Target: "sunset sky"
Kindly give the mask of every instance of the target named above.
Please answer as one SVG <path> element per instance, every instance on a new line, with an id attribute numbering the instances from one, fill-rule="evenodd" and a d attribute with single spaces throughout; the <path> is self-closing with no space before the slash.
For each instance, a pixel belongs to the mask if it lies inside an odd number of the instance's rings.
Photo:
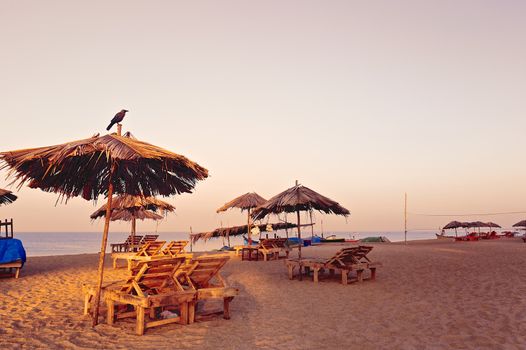
<path id="1" fill-rule="evenodd" d="M 223 225 L 243 224 L 246 218 L 237 211 L 219 215 L 214 210 L 240 194 L 255 191 L 267 199 L 294 185 L 295 180 L 339 202 L 353 213 L 347 218 L 316 215 L 317 222 L 323 219 L 325 231 L 403 230 L 404 192 L 409 196 L 409 212 L 436 214 L 526 212 L 526 197 L 524 152 L 526 144 L 526 1 L 474 1 L 310 1 L 306 0 L 226 1 L 95 1 L 84 2 L 64 1 L 0 1 L 1 75 L 0 83 L 1 151 L 57 144 L 103 132 L 114 114 L 123 108 L 130 109 L 123 126 L 138 138 L 183 155 L 209 169 L 210 178 L 198 184 L 193 194 L 167 198 L 178 210 L 159 225 L 159 231 L 205 231 Z M 57 195 L 23 187 L 15 204 L 0 207 L 0 219 L 14 217 L 16 231 L 99 231 L 103 222 L 91 223 L 89 216 L 104 200 L 95 204 L 79 199 L 55 205 Z M 492 220 L 506 226 L 526 217 L 526 213 L 488 217 L 429 217 L 409 215 L 409 229 L 437 228 L 450 220 Z M 2 172 L 0 176 L 0 187 L 15 190 Z M 155 223 L 143 222 L 138 229 L 155 230 Z M 128 224 L 112 224 L 112 230 L 128 230 Z"/>

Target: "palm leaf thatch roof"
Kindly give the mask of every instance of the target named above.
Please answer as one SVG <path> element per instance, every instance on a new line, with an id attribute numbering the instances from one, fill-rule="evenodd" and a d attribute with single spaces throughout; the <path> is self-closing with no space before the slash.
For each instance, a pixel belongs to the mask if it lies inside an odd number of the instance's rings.
<path id="1" fill-rule="evenodd" d="M 112 211 L 119 210 L 125 210 L 131 213 L 144 209 L 152 211 L 171 212 L 175 210 L 175 207 L 168 203 L 154 197 L 147 197 L 127 195 L 121 195 L 117 196 L 114 196 L 112 200 Z M 107 204 L 105 204 L 102 206 L 90 216 L 92 220 L 93 219 L 104 217 L 106 213 Z M 112 221 L 113 219 L 113 213 L 112 215 Z"/>
<path id="2" fill-rule="evenodd" d="M 193 243 L 194 243 L 201 239 L 206 240 L 213 238 L 232 236 L 238 236 L 247 233 L 247 225 L 240 225 L 242 226 L 237 226 L 225 228 L 218 228 L 212 231 L 193 234 L 191 235 L 191 239 Z M 260 232 L 267 232 L 267 225 L 272 228 L 272 231 L 276 230 L 280 230 L 292 228 L 296 227 L 297 225 L 289 223 L 277 223 L 273 224 L 269 224 L 251 225 L 251 227 L 256 226 L 259 228 Z"/>
<path id="3" fill-rule="evenodd" d="M 468 227 L 473 228 L 477 227 L 478 228 L 489 227 L 486 223 L 479 221 L 475 221 L 473 222 L 464 223 L 469 226 L 465 226 Z"/>
<path id="4" fill-rule="evenodd" d="M 487 227 L 492 228 L 501 228 L 501 226 L 493 222 L 488 222 L 486 223 Z"/>
<path id="5" fill-rule="evenodd" d="M 18 197 L 12 193 L 13 192 L 8 190 L 2 189 L 0 189 L 0 204 L 9 204 L 15 201 Z"/>
<path id="6" fill-rule="evenodd" d="M 208 177 L 208 170 L 183 156 L 135 139 L 114 134 L 108 134 L 103 136 L 96 135 L 89 138 L 53 146 L 19 150 L 0 153 L 0 159 L 5 162 L 0 169 L 11 168 L 9 173 L 20 186 L 26 183 L 33 188 L 39 188 L 45 191 L 58 193 L 67 199 L 79 195 L 88 200 L 96 200 L 101 193 L 107 196 L 110 180 L 113 185 L 114 193 L 148 196 L 162 195 L 166 196 L 183 193 L 190 193 L 198 180 L 202 180 Z"/>
<path id="7" fill-rule="evenodd" d="M 111 218 L 112 221 L 120 221 L 118 220 L 127 221 L 131 221 L 135 219 L 146 220 L 144 219 L 157 220 L 162 220 L 164 217 L 150 210 L 143 209 L 139 209 L 132 212 L 128 210 L 124 209 L 119 209 L 121 210 L 116 210 L 112 211 Z"/>
<path id="8" fill-rule="evenodd" d="M 521 220 L 523 221 L 520 221 L 516 223 L 513 225 L 511 226 L 514 227 L 526 227 L 526 220 Z"/>
<path id="9" fill-rule="evenodd" d="M 443 229 L 447 229 L 462 228 L 466 227 L 465 224 L 465 223 L 457 221 L 452 221 L 443 227 Z"/>
<path id="10" fill-rule="evenodd" d="M 336 202 L 314 191 L 309 188 L 299 184 L 273 197 L 265 203 L 255 209 L 252 215 L 253 219 L 261 219 L 270 214 L 278 214 L 284 212 L 308 211 L 315 210 L 328 214 L 333 214 L 345 216 L 350 215 L 350 211 L 343 207 Z"/>
<path id="11" fill-rule="evenodd" d="M 226 203 L 216 211 L 218 213 L 233 208 L 239 208 L 243 211 L 257 207 L 265 203 L 267 199 L 265 199 L 253 191 L 252 193 L 247 193 L 236 198 Z"/>

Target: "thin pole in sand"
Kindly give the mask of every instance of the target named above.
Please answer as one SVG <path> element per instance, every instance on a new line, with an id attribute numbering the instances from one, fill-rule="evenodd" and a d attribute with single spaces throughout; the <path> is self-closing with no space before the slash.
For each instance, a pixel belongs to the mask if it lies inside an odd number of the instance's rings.
<path id="1" fill-rule="evenodd" d="M 193 245 L 192 232 L 192 228 L 190 225 L 190 233 L 189 237 L 190 243 L 190 252 L 193 252 Z"/>
<path id="2" fill-rule="evenodd" d="M 405 197 L 404 214 L 404 243 L 407 244 L 407 193 L 405 193 Z"/>
<path id="3" fill-rule="evenodd" d="M 252 240 L 250 226 L 251 222 L 250 221 L 250 208 L 248 208 L 247 211 L 248 211 L 247 220 L 247 229 L 248 241 L 248 245 L 251 246 L 252 244 Z"/>

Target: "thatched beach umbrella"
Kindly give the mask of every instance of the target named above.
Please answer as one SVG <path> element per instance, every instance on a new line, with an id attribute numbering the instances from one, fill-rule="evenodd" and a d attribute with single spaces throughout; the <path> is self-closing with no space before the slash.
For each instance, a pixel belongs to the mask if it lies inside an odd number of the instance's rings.
<path id="1" fill-rule="evenodd" d="M 516 223 L 513 225 L 511 226 L 514 227 L 526 227 L 526 220 L 521 220 L 523 221 L 520 221 Z"/>
<path id="2" fill-rule="evenodd" d="M 53 146 L 5 152 L 0 153 L 0 157 L 5 163 L 0 169 L 10 168 L 9 176 L 13 177 L 21 186 L 26 183 L 31 187 L 59 194 L 59 198 L 81 197 L 87 200 L 96 200 L 101 194 L 107 197 L 106 217 L 102 239 L 99 266 L 98 279 L 93 310 L 93 326 L 98 323 L 100 292 L 103 277 L 104 261 L 111 213 L 113 194 L 127 194 L 143 196 L 162 195 L 166 196 L 183 193 L 191 193 L 197 181 L 205 179 L 209 171 L 185 157 L 136 139 L 115 134 L 109 134 L 102 136 L 96 135 L 90 138 Z"/>
<path id="3" fill-rule="evenodd" d="M 487 227 L 492 228 L 501 228 L 501 226 L 493 222 L 488 222 L 486 223 Z"/>
<path id="4" fill-rule="evenodd" d="M 247 193 L 236 198 L 226 203 L 216 211 L 218 213 L 233 208 L 238 208 L 242 211 L 246 209 L 248 214 L 247 216 L 248 244 L 251 245 L 252 241 L 250 228 L 251 224 L 251 209 L 255 208 L 265 203 L 267 201 L 262 197 L 254 192 L 250 193 Z"/>
<path id="5" fill-rule="evenodd" d="M 2 189 L 0 189 L 0 204 L 9 204 L 15 201 L 18 197 L 12 193 L 13 192 L 8 190 Z"/>
<path id="6" fill-rule="evenodd" d="M 300 211 L 308 211 L 317 210 L 324 213 L 346 216 L 350 215 L 349 211 L 338 203 L 300 184 L 295 183 L 297 185 L 273 197 L 265 203 L 253 210 L 252 219 L 261 219 L 270 214 L 278 214 L 284 212 L 290 213 L 295 211 L 297 215 L 297 223 L 298 237 L 301 243 L 301 235 Z M 299 257 L 301 260 L 301 244 L 299 245 Z"/>
<path id="7" fill-rule="evenodd" d="M 457 221 L 452 221 L 443 227 L 443 229 L 453 229 L 455 230 L 455 234 L 457 237 L 457 228 L 461 228 L 465 227 L 465 223 Z"/>
<path id="8" fill-rule="evenodd" d="M 124 220 L 132 222 L 131 229 L 132 243 L 136 232 L 136 219 L 150 219 L 159 220 L 158 215 L 152 212 L 158 211 L 165 213 L 174 211 L 175 207 L 171 204 L 151 196 L 147 197 L 127 195 L 114 196 L 112 200 L 112 212 L 111 221 Z M 107 205 L 105 204 L 91 215 L 91 219 L 97 219 L 105 216 L 107 209 Z M 121 217 L 124 219 L 115 219 L 115 217 Z M 119 214 L 115 214 L 115 211 L 119 211 Z M 127 215 L 122 212 L 127 212 Z"/>
<path id="9" fill-rule="evenodd" d="M 130 221 L 135 222 L 137 219 L 142 220 L 148 219 L 151 220 L 160 220 L 164 219 L 164 217 L 150 210 L 142 209 L 137 210 L 132 212 L 128 210 L 124 210 L 113 210 L 111 216 L 111 221 Z"/>

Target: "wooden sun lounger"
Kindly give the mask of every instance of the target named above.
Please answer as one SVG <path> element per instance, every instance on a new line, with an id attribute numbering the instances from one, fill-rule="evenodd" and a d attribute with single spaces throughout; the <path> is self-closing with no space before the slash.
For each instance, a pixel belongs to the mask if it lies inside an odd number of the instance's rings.
<path id="1" fill-rule="evenodd" d="M 383 265 L 378 262 L 371 262 L 367 255 L 372 249 L 372 247 L 366 246 L 360 246 L 358 247 L 351 247 L 342 249 L 329 259 L 289 259 L 285 262 L 288 268 L 289 279 L 293 279 L 294 269 L 298 267 L 300 279 L 302 275 L 302 269 L 305 268 L 305 274 L 309 275 L 311 270 L 313 273 L 313 280 L 316 284 L 319 280 L 319 271 L 329 270 L 330 275 L 334 275 L 336 270 L 340 270 L 341 274 L 341 283 L 345 285 L 348 284 L 348 277 L 350 272 L 355 271 L 357 275 L 357 282 L 363 282 L 363 272 L 370 269 L 370 279 L 375 281 L 376 273 L 376 268 Z"/>
<path id="2" fill-rule="evenodd" d="M 132 237 L 130 234 L 127 239 L 126 239 L 124 243 L 114 243 L 110 244 L 112 253 L 121 252 L 128 252 L 132 251 L 133 247 L 138 247 L 143 237 L 142 235 L 135 235 L 133 240 L 132 242 Z"/>
<path id="3" fill-rule="evenodd" d="M 279 254 L 282 252 L 286 253 L 285 254 L 284 258 L 288 258 L 289 256 L 290 251 L 292 250 L 287 243 L 287 239 L 285 238 L 272 238 L 274 239 L 269 239 L 263 240 L 267 243 L 264 243 L 270 245 L 276 249 L 276 258 L 279 259 Z"/>
<path id="4" fill-rule="evenodd" d="M 159 252 L 161 251 L 162 247 L 166 242 L 164 241 L 152 241 L 154 242 L 149 242 L 143 245 L 138 252 L 134 253 L 112 253 L 111 257 L 113 261 L 113 268 L 117 268 L 117 260 L 122 259 L 127 261 L 128 270 L 131 270 L 133 266 L 133 262 L 138 261 L 149 261 L 153 259 L 157 256 L 157 258 L 161 258 L 164 256 L 159 256 Z"/>
<path id="5" fill-rule="evenodd" d="M 182 324 L 193 322 L 193 317 L 189 311 L 189 304 L 195 301 L 197 292 L 193 290 L 184 290 L 177 278 L 175 278 L 184 262 L 184 258 L 173 258 L 142 262 L 134 270 L 134 275 L 127 280 L 118 290 L 106 290 L 105 297 L 107 308 L 107 323 L 112 326 L 116 320 L 128 317 L 136 317 L 136 334 L 143 336 L 145 329 L 176 322 Z M 178 309 L 180 316 L 164 319 L 158 319 L 159 310 Z M 128 306 L 132 306 L 134 310 L 128 312 Z"/>
<path id="6" fill-rule="evenodd" d="M 190 313 L 189 322 L 191 323 L 195 319 L 204 319 L 208 317 L 212 314 L 223 314 L 223 319 L 230 319 L 229 304 L 240 291 L 236 288 L 228 287 L 220 272 L 221 268 L 225 265 L 230 258 L 228 255 L 221 254 L 219 255 L 207 255 L 198 257 L 192 260 L 192 262 L 183 269 L 181 274 L 179 274 L 179 279 L 186 290 L 197 291 L 197 299 L 190 303 Z M 196 301 L 205 300 L 211 299 L 223 299 L 223 310 L 218 312 L 213 312 L 206 315 L 195 315 Z"/>

